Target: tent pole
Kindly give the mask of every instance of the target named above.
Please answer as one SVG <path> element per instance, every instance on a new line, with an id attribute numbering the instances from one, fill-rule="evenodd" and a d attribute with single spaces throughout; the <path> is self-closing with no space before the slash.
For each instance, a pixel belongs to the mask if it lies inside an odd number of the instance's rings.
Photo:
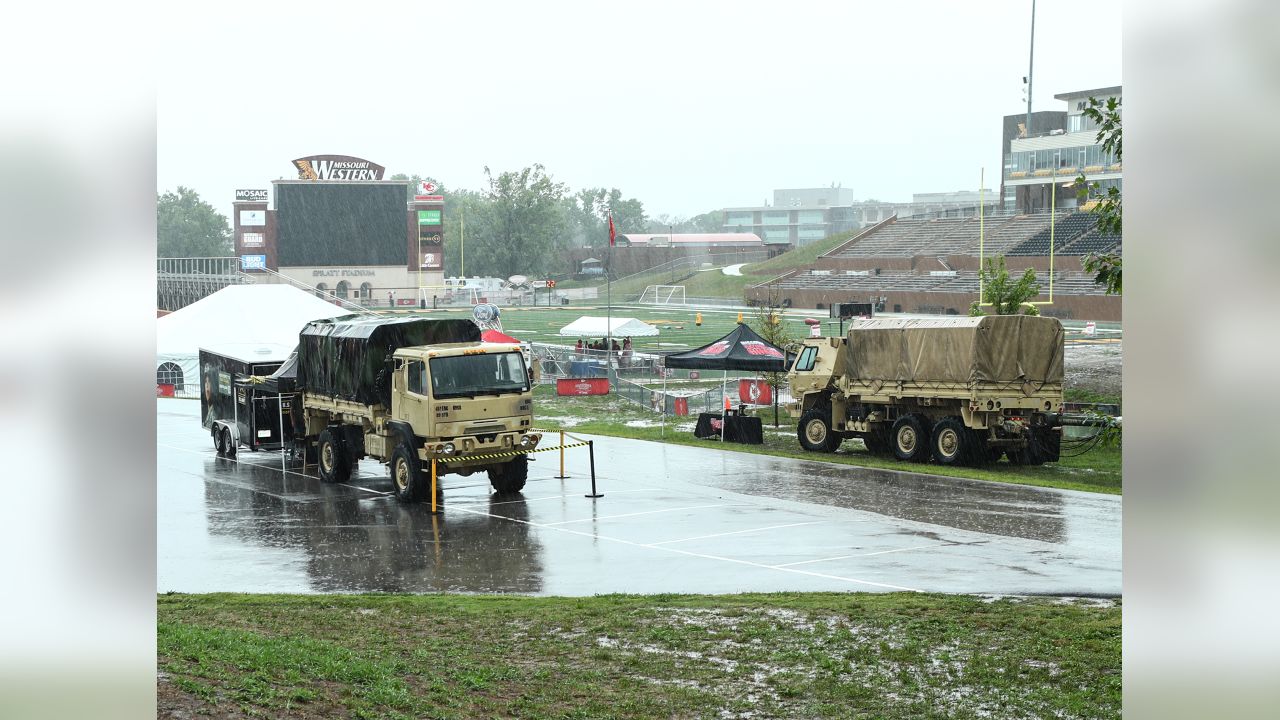
<path id="1" fill-rule="evenodd" d="M 727 369 L 723 370 L 722 383 L 722 398 L 721 402 L 722 408 L 722 423 L 721 442 L 724 442 L 725 432 L 725 428 L 727 424 L 728 411 L 725 407 L 727 399 L 725 388 L 727 381 Z"/>
<path id="2" fill-rule="evenodd" d="M 662 370 L 663 376 L 663 386 L 661 402 L 662 414 L 660 437 L 665 439 L 665 424 L 666 410 L 667 388 L 666 374 L 665 365 Z"/>

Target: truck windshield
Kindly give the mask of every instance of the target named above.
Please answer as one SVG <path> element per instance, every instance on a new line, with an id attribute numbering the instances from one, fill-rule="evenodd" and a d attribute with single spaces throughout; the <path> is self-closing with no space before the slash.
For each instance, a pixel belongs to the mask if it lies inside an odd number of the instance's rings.
<path id="1" fill-rule="evenodd" d="M 429 361 L 432 394 L 436 399 L 525 392 L 529 390 L 529 380 L 522 356 L 518 351 L 508 353 L 478 354 L 433 358 Z"/>

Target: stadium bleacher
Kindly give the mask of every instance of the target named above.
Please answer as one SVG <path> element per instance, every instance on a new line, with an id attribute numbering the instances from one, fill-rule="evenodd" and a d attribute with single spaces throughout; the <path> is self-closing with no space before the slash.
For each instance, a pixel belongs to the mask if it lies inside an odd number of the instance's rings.
<path id="1" fill-rule="evenodd" d="M 1054 249 L 1055 254 L 1063 253 L 1067 245 L 1080 238 L 1097 224 L 1097 217 L 1091 213 L 1073 212 L 1055 221 L 1052 229 Z M 1050 239 L 1051 229 L 1047 227 L 1029 238 L 1008 250 L 1005 254 L 1011 256 L 1041 256 L 1050 254 Z"/>

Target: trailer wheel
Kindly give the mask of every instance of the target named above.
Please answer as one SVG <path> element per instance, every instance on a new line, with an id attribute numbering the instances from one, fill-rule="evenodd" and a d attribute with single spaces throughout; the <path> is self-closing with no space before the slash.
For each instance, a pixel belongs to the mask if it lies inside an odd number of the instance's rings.
<path id="1" fill-rule="evenodd" d="M 894 424 L 891 431 L 891 442 L 894 455 L 899 460 L 914 462 L 926 462 L 929 457 L 929 435 L 927 419 L 918 414 L 908 414 L 899 418 Z"/>
<path id="2" fill-rule="evenodd" d="M 322 481 L 328 483 L 340 483 L 345 482 L 350 478 L 351 468 L 348 456 L 345 449 L 340 430 L 333 428 L 325 428 L 319 435 L 317 449 L 319 474 Z"/>
<path id="3" fill-rule="evenodd" d="M 423 475 L 421 462 L 415 451 L 405 443 L 400 443 L 393 452 L 390 464 L 391 475 L 397 500 L 403 503 L 419 502 L 429 491 L 427 487 L 429 480 Z"/>
<path id="4" fill-rule="evenodd" d="M 974 455 L 975 448 L 973 435 L 960 418 L 952 416 L 941 419 L 934 427 L 932 431 L 930 444 L 934 460 L 940 465 L 963 465 L 969 457 Z"/>
<path id="5" fill-rule="evenodd" d="M 224 453 L 226 457 L 234 459 L 236 457 L 237 449 L 237 442 L 232 436 L 232 434 L 229 428 L 223 428 L 222 434 L 223 438 Z"/>
<path id="6" fill-rule="evenodd" d="M 830 408 L 817 407 L 805 413 L 802 417 L 798 426 L 798 438 L 801 445 L 806 451 L 821 452 L 834 452 L 842 442 L 842 438 L 836 433 L 832 432 L 830 425 Z"/>
<path id="7" fill-rule="evenodd" d="M 518 493 L 522 490 L 526 483 L 528 471 L 528 455 L 521 454 L 506 463 L 488 470 L 491 484 L 497 494 L 502 495 Z"/>
<path id="8" fill-rule="evenodd" d="M 211 434 L 213 442 L 217 455 L 224 455 L 226 450 L 224 442 L 223 428 L 215 425 L 211 431 Z"/>

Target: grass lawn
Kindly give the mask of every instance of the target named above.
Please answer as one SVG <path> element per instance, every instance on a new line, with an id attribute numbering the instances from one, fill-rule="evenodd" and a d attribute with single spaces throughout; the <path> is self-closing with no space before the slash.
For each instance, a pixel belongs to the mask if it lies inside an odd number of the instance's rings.
<path id="1" fill-rule="evenodd" d="M 588 598 L 362 595 L 160 595 L 158 602 L 159 717 L 550 718 L 760 717 L 789 718 L 1119 717 L 1121 705 L 1121 607 L 1119 603 L 915 594 L 816 594 L 601 596 Z"/>
<path id="2" fill-rule="evenodd" d="M 1122 493 L 1121 449 L 1117 447 L 1100 447 L 1076 457 L 1063 456 L 1059 462 L 1035 466 L 1013 466 L 1005 460 L 979 468 L 949 467 L 926 464 L 903 463 L 891 458 L 872 456 L 859 440 L 847 440 L 835 454 L 810 453 L 802 449 L 797 440 L 796 421 L 788 416 L 785 409 L 779 408 L 780 427 L 774 429 L 772 408 L 757 411 L 764 425 L 764 444 L 759 446 L 717 442 L 693 437 L 692 427 L 699 409 L 691 407 L 689 418 L 668 418 L 665 430 L 660 426 L 661 416 L 644 407 L 613 394 L 605 396 L 557 397 L 553 386 L 541 385 L 535 391 L 535 424 L 538 428 L 633 438 L 751 453 L 790 457 L 849 465 L 918 472 L 991 481 L 1115 494 Z"/>

